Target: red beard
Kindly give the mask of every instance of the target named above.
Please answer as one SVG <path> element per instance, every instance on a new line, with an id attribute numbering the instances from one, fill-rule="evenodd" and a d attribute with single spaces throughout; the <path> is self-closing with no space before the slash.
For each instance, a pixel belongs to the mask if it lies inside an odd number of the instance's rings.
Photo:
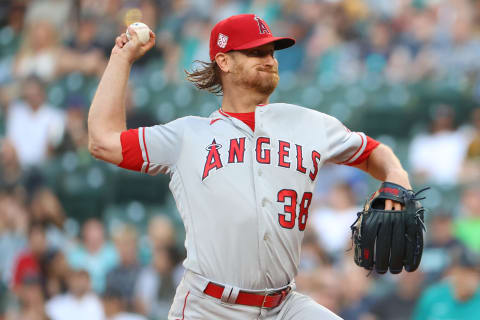
<path id="1" fill-rule="evenodd" d="M 243 65 L 237 64 L 234 70 L 234 74 L 236 75 L 234 82 L 236 85 L 255 90 L 257 92 L 263 94 L 268 95 L 272 94 L 276 87 L 278 83 L 279 79 L 278 70 L 276 67 L 268 68 L 257 68 L 257 69 L 248 71 L 244 69 Z"/>

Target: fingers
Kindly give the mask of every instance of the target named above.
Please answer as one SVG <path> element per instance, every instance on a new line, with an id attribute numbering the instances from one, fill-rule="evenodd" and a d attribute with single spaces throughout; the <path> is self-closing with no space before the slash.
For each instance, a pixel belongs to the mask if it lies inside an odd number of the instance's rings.
<path id="1" fill-rule="evenodd" d="M 156 38 L 155 34 L 151 31 L 149 32 L 150 36 L 149 41 L 145 44 L 144 45 L 146 51 L 147 49 L 147 51 L 151 49 L 155 44 L 155 38 Z"/>
<path id="2" fill-rule="evenodd" d="M 138 42 L 138 36 L 136 32 L 132 27 L 128 27 L 127 30 L 128 33 L 130 37 L 129 41 L 130 40 L 136 39 Z"/>
<path id="3" fill-rule="evenodd" d="M 385 201 L 385 210 L 393 210 L 393 201 L 388 199 L 386 200 Z"/>
<path id="4" fill-rule="evenodd" d="M 119 48 L 123 48 L 123 47 L 128 41 L 127 37 L 125 33 L 122 34 L 116 38 L 115 43 Z"/>
<path id="5" fill-rule="evenodd" d="M 133 62 L 141 57 L 155 45 L 155 35 L 150 29 L 149 34 L 149 39 L 146 43 L 142 43 L 139 38 L 137 32 L 133 28 L 129 27 L 127 30 L 127 32 L 120 35 L 115 39 L 115 46 L 112 52 L 117 52 L 121 51 L 127 58 L 131 62 Z"/>
<path id="6" fill-rule="evenodd" d="M 141 43 L 138 37 L 136 30 L 130 27 L 127 28 L 127 33 L 121 35 L 123 36 L 124 35 L 125 43 L 129 41 L 133 41 L 136 45 L 138 43 L 139 46 L 145 48 L 146 50 L 147 51 L 154 46 L 156 37 L 154 33 L 150 30 L 149 33 L 149 37 L 150 35 L 148 42 L 144 43 Z"/>
<path id="7" fill-rule="evenodd" d="M 398 202 L 394 202 L 393 200 L 387 199 L 385 201 L 385 210 L 392 210 L 401 211 L 403 209 L 402 204 Z"/>

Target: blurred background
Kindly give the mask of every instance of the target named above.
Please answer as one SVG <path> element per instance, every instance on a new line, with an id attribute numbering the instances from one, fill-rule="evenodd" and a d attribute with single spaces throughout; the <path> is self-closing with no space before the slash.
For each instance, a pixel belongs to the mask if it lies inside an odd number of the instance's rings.
<path id="1" fill-rule="evenodd" d="M 168 177 L 152 177 L 125 171 L 91 158 L 87 148 L 86 114 L 116 37 L 132 22 L 143 21 L 157 34 L 156 47 L 133 66 L 127 102 L 129 128 L 164 123 L 186 115 L 207 116 L 219 107 L 220 98 L 198 91 L 184 79 L 184 69 L 191 70 L 194 59 L 207 61 L 210 29 L 219 20 L 237 13 L 254 13 L 264 18 L 275 34 L 296 37 L 296 46 L 277 53 L 281 81 L 270 101 L 293 103 L 334 115 L 354 131 L 363 131 L 393 148 L 408 171 L 415 189 L 430 184 L 426 202 L 427 241 L 420 269 L 416 273 L 395 275 L 368 274 L 353 264 L 349 227 L 366 197 L 380 184 L 352 168 L 333 165 L 322 169 L 305 236 L 300 272 L 297 278 L 298 289 L 346 319 L 477 319 L 480 308 L 480 264 L 477 257 L 480 249 L 480 1 L 468 0 L 155 0 L 0 0 L 0 320 L 75 319 L 165 319 L 176 287 L 182 276 L 184 230 L 168 188 Z"/>

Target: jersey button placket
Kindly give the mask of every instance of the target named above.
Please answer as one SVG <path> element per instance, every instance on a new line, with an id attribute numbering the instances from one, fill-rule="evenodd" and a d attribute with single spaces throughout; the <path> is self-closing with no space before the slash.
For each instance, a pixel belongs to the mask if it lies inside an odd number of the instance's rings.
<path id="1" fill-rule="evenodd" d="M 261 270 L 259 270 L 261 274 L 265 275 L 268 269 L 265 259 L 268 255 L 266 251 L 264 236 L 267 234 L 264 210 L 267 204 L 267 200 L 264 195 L 262 180 L 262 175 L 264 175 L 264 169 L 261 167 L 265 164 L 258 163 L 257 159 L 256 142 L 258 138 L 264 136 L 261 113 L 257 108 L 255 115 L 255 119 L 256 125 L 254 135 L 254 144 L 252 150 L 252 166 L 254 187 L 256 197 L 257 209 L 258 233 L 259 247 L 259 262 Z"/>

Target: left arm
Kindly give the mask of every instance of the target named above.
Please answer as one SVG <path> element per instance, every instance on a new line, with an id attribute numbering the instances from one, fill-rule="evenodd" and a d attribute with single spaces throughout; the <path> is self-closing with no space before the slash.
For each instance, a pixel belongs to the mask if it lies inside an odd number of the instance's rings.
<path id="1" fill-rule="evenodd" d="M 391 182 L 400 185 L 405 188 L 410 190 L 411 186 L 409 181 L 408 174 L 403 168 L 399 160 L 390 147 L 380 143 L 380 145 L 374 149 L 366 160 L 359 164 L 353 166 L 366 172 L 378 180 Z M 394 203 L 390 200 L 386 200 L 385 209 L 388 210 L 392 209 L 401 210 L 401 206 L 400 203 Z"/>

